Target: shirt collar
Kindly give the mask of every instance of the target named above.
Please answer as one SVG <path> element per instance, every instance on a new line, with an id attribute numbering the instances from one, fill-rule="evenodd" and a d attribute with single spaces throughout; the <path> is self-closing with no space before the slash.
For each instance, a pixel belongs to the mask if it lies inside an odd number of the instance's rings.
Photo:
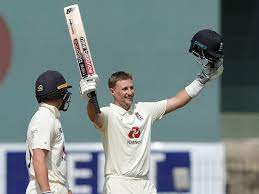
<path id="1" fill-rule="evenodd" d="M 48 103 L 42 103 L 41 102 L 40 107 L 44 107 L 48 109 L 53 113 L 56 118 L 60 118 L 60 112 L 55 106 L 47 104 Z"/>
<path id="2" fill-rule="evenodd" d="M 125 113 L 132 114 L 134 112 L 133 107 L 132 105 L 129 110 L 125 110 L 125 109 L 115 104 L 111 103 L 110 102 L 110 107 L 115 111 L 119 113 L 119 114 L 123 116 L 123 115 L 127 114 Z"/>

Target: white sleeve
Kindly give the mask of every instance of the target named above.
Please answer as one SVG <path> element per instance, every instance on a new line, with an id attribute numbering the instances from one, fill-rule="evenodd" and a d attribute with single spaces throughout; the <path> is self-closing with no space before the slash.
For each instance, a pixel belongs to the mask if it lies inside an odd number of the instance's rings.
<path id="1" fill-rule="evenodd" d="M 143 105 L 144 109 L 146 110 L 148 115 L 150 115 L 152 119 L 152 123 L 162 118 L 166 110 L 166 108 L 167 100 L 161 100 L 163 101 L 151 102 L 144 102 Z"/>
<path id="2" fill-rule="evenodd" d="M 38 149 L 36 148 L 50 150 L 51 146 L 51 140 L 53 136 L 55 127 L 55 123 L 53 119 L 50 119 L 46 120 L 46 119 L 42 117 L 37 117 L 39 118 L 35 118 L 30 125 L 31 131 L 32 148 L 33 149 Z"/>

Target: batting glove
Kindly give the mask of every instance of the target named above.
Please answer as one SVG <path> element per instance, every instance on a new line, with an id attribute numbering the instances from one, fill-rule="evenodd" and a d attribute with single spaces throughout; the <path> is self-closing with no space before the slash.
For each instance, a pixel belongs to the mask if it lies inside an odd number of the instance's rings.
<path id="1" fill-rule="evenodd" d="M 79 84 L 80 86 L 80 93 L 83 98 L 88 102 L 90 100 L 91 96 L 90 97 L 90 92 L 96 91 L 97 82 L 99 81 L 99 78 L 97 74 L 93 74 L 93 75 L 87 77 L 83 79 L 81 79 Z"/>
<path id="2" fill-rule="evenodd" d="M 217 78 L 222 74 L 224 69 L 223 64 L 223 58 L 219 59 L 218 60 L 218 61 L 214 63 L 210 62 L 203 66 L 200 73 L 198 74 L 197 79 L 200 83 L 204 84 L 209 81 Z"/>

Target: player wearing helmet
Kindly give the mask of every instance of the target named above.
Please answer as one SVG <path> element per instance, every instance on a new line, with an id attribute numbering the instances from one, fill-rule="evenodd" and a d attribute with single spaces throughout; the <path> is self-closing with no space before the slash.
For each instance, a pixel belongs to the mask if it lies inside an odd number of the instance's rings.
<path id="1" fill-rule="evenodd" d="M 30 180 L 26 190 L 26 194 L 72 194 L 71 190 L 69 190 L 66 171 L 66 157 L 64 136 L 61 124 L 59 119 L 60 117 L 60 110 L 67 111 L 70 102 L 71 94 L 67 89 L 73 87 L 67 83 L 62 75 L 56 71 L 46 71 L 37 78 L 35 85 L 35 92 L 36 98 L 39 104 L 39 109 L 33 116 L 28 127 L 26 145 L 26 162 Z"/>
<path id="2" fill-rule="evenodd" d="M 58 72 L 56 71 L 46 71 L 38 77 L 37 81 L 36 79 L 35 90 L 36 98 L 38 102 L 39 103 L 51 100 L 59 100 L 60 104 L 57 108 L 63 111 L 67 111 L 69 105 L 71 94 L 67 89 L 72 87 L 65 81 L 64 77 Z"/>
<path id="3" fill-rule="evenodd" d="M 223 44 L 220 36 L 216 33 L 209 30 L 205 30 L 198 33 L 192 38 L 190 52 L 199 57 L 203 63 L 201 71 L 193 82 L 179 92 L 174 96 L 167 99 L 155 102 L 140 102 L 133 105 L 133 99 L 135 94 L 132 74 L 121 71 L 113 73 L 108 81 L 109 88 L 114 100 L 109 106 L 101 108 L 101 113 L 95 113 L 93 105 L 87 94 L 93 90 L 93 86 L 96 87 L 96 83 L 94 79 L 84 79 L 80 81 L 80 88 L 82 96 L 86 99 L 88 104 L 87 108 L 89 117 L 101 133 L 105 155 L 105 177 L 104 194 L 157 194 L 155 187 L 148 179 L 151 141 L 151 128 L 154 122 L 160 120 L 163 116 L 184 106 L 193 98 L 199 94 L 209 80 L 217 78 L 220 74 L 218 72 L 221 66 L 223 69 Z"/>

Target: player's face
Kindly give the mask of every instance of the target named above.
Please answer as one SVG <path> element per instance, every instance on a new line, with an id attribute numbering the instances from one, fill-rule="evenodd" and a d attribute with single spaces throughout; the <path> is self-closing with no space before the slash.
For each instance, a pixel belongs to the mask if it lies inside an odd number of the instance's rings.
<path id="1" fill-rule="evenodd" d="M 134 88 L 133 81 L 130 79 L 126 79 L 128 80 L 121 80 L 117 81 L 114 87 L 115 88 L 111 88 L 111 92 L 114 98 L 114 103 L 119 106 L 125 109 L 126 110 L 128 110 L 133 102 L 134 92 Z"/>

